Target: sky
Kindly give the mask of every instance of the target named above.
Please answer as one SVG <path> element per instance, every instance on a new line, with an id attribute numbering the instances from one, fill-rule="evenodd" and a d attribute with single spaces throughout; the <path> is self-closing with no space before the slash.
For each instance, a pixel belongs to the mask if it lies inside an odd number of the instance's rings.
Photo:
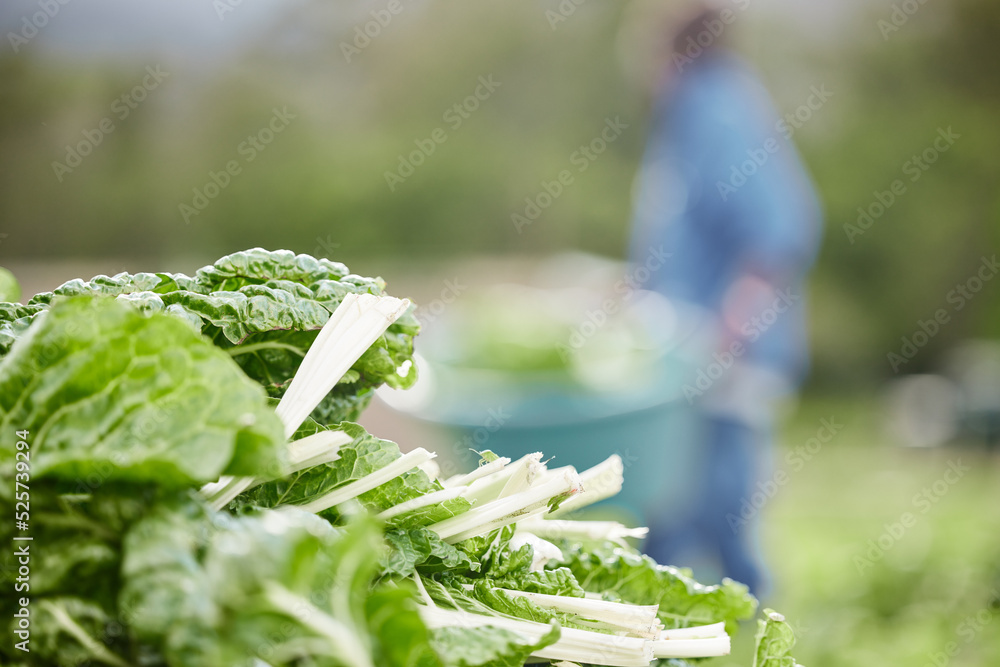
<path id="1" fill-rule="evenodd" d="M 169 54 L 172 61 L 184 60 L 204 66 L 218 66 L 261 31 L 283 21 L 294 21 L 295 14 L 308 4 L 306 0 L 87 0 L 5 0 L 0 6 L 0 27 L 6 43 L 2 48 L 14 49 L 9 33 L 25 30 L 25 20 L 43 25 L 29 40 L 30 47 L 46 57 L 80 59 L 113 60 L 125 57 Z M 873 3 L 867 0 L 728 0 L 743 10 L 751 10 L 759 16 L 777 16 L 819 37 L 835 36 L 854 12 Z M 384 7 L 388 0 L 337 0 L 323 10 L 332 21 L 342 21 L 347 27 L 363 22 L 370 11 Z M 39 14 L 48 6 L 51 17 Z"/>

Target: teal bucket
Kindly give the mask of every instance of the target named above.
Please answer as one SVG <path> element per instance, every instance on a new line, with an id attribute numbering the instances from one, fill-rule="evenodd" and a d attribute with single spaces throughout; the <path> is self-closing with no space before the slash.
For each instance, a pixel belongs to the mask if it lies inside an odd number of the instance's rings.
<path id="1" fill-rule="evenodd" d="M 423 369 L 428 392 L 418 409 L 401 408 L 415 417 L 435 423 L 449 432 L 456 449 L 450 454 L 461 461 L 465 470 L 477 459 L 467 451 L 488 449 L 513 460 L 533 452 L 542 452 L 551 467 L 571 465 L 581 472 L 618 453 L 624 465 L 624 485 L 620 494 L 592 507 L 598 514 L 615 517 L 632 525 L 646 524 L 650 519 L 667 517 L 693 493 L 698 454 L 695 445 L 699 441 L 695 413 L 684 398 L 678 378 L 685 377 L 683 361 L 669 357 L 661 359 L 644 374 L 647 380 L 633 383 L 622 391 L 597 391 L 566 380 L 563 376 L 543 373 L 512 373 L 430 365 Z"/>

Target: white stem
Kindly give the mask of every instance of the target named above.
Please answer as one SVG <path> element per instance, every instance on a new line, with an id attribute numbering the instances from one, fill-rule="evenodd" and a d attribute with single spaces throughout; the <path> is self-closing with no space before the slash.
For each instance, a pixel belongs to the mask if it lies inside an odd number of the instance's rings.
<path id="1" fill-rule="evenodd" d="M 289 443 L 287 447 L 290 465 L 286 472 L 290 474 L 307 468 L 338 460 L 340 447 L 351 442 L 353 438 L 342 431 L 322 431 L 311 436 Z M 241 477 L 223 476 L 218 481 L 204 485 L 200 492 L 214 510 L 219 511 L 225 507 L 234 499 L 245 491 L 265 481 L 262 477 Z"/>
<path id="2" fill-rule="evenodd" d="M 301 506 L 306 511 L 317 513 L 356 497 L 389 481 L 429 460 L 433 459 L 436 455 L 421 448 L 417 448 L 392 462 L 380 469 L 330 492 Z"/>
<path id="3" fill-rule="evenodd" d="M 446 488 L 460 486 L 466 486 L 470 484 L 474 481 L 503 469 L 511 460 L 506 457 L 500 457 L 492 461 L 481 465 L 471 472 L 466 474 L 452 476 L 442 483 Z"/>
<path id="4" fill-rule="evenodd" d="M 285 426 L 286 437 L 291 437 L 305 419 L 361 356 L 409 306 L 409 301 L 386 296 L 348 294 L 328 320 L 309 349 L 276 410 Z"/>
<path id="5" fill-rule="evenodd" d="M 429 493 L 393 506 L 378 514 L 376 518 L 384 521 L 399 515 L 424 507 L 445 502 L 460 497 L 465 487 L 458 487 L 456 488 L 448 488 L 438 491 Z"/>
<path id="6" fill-rule="evenodd" d="M 529 454 L 522 457 L 512 465 L 486 475 L 470 484 L 465 497 L 476 504 L 480 504 L 497 499 L 500 495 L 516 466 L 534 454 Z M 546 479 L 557 475 L 545 475 Z"/>
<path id="7" fill-rule="evenodd" d="M 714 624 L 684 628 L 662 630 L 658 639 L 699 639 L 719 637 L 725 635 L 725 624 L 721 622 Z"/>
<path id="8" fill-rule="evenodd" d="M 545 472 L 545 466 L 540 463 L 542 455 L 541 451 L 524 456 L 511 467 L 511 474 L 497 498 L 507 497 L 528 489 L 535 481 L 539 474 Z"/>
<path id="9" fill-rule="evenodd" d="M 658 605 L 647 605 L 643 606 L 582 598 L 524 592 L 504 589 L 500 589 L 512 596 L 524 597 L 539 605 L 578 615 L 585 619 L 603 622 L 651 639 L 663 638 L 660 632 L 660 625 L 657 617 Z"/>
<path id="10" fill-rule="evenodd" d="M 624 466 L 619 455 L 615 454 L 599 464 L 581 473 L 580 477 L 585 491 L 562 503 L 560 507 L 549 515 L 554 517 L 564 515 L 588 505 L 592 504 L 613 496 L 622 490 Z"/>
<path id="11" fill-rule="evenodd" d="M 648 528 L 643 527 L 629 528 L 620 523 L 612 521 L 584 521 L 545 519 L 519 523 L 519 529 L 526 531 L 547 539 L 568 539 L 607 540 L 619 542 L 624 538 L 644 538 L 648 532 Z"/>
<path id="12" fill-rule="evenodd" d="M 316 607 L 306 599 L 273 582 L 268 582 L 266 593 L 269 601 L 289 616 L 296 619 L 317 633 L 329 639 L 336 651 L 337 657 L 351 667 L 374 667 L 368 648 L 361 643 L 357 632 L 340 621 Z"/>
<path id="13" fill-rule="evenodd" d="M 209 503 L 213 510 L 219 511 L 226 507 L 229 503 L 246 490 L 260 482 L 256 477 L 223 477 L 218 483 L 222 485 L 217 492 L 210 496 L 211 499 Z"/>
<path id="14" fill-rule="evenodd" d="M 652 642 L 641 638 L 622 637 L 572 628 L 561 628 L 561 638 L 552 645 L 536 652 L 531 656 L 556 661 L 560 660 L 614 667 L 647 667 L 653 658 Z M 418 606 L 419 612 L 425 623 L 431 629 L 446 627 L 476 627 L 493 626 L 511 631 L 520 635 L 528 642 L 534 643 L 551 630 L 550 626 L 532 621 L 490 616 L 455 610 Z"/>
<path id="15" fill-rule="evenodd" d="M 492 501 L 462 514 L 431 525 L 430 529 L 439 534 L 441 538 L 453 543 L 460 540 L 455 537 L 465 535 L 471 532 L 475 535 L 482 534 L 489 530 L 479 530 L 482 525 L 511 518 L 508 523 L 515 521 L 523 511 L 540 503 L 546 503 L 552 498 L 579 488 L 580 481 L 578 476 L 568 473 L 558 478 L 554 479 L 509 497 Z"/>
<path id="16" fill-rule="evenodd" d="M 436 607 L 436 606 L 423 583 L 422 579 L 418 573 L 414 572 L 414 580 L 419 593 L 425 604 L 430 607 Z"/>
<path id="17" fill-rule="evenodd" d="M 288 444 L 288 456 L 290 467 L 289 472 L 295 472 L 318 465 L 338 460 L 340 447 L 351 443 L 354 439 L 344 431 L 330 430 L 319 432 Z"/>
<path id="18" fill-rule="evenodd" d="M 547 501 L 540 501 L 534 505 L 521 509 L 499 518 L 483 524 L 479 524 L 469 529 L 454 535 L 445 540 L 451 544 L 455 544 L 469 538 L 487 534 L 497 529 L 522 520 L 543 515 L 547 510 Z"/>
<path id="19" fill-rule="evenodd" d="M 651 642 L 653 649 L 656 658 L 691 658 L 712 657 L 728 655 L 731 649 L 731 644 L 729 635 L 703 639 L 672 639 L 656 640 Z"/>

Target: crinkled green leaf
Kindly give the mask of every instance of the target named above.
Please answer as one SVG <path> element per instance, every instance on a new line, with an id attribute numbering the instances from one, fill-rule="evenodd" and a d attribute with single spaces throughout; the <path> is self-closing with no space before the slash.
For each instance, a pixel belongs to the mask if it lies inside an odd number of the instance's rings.
<path id="1" fill-rule="evenodd" d="M 452 582 L 451 597 L 466 611 L 483 614 L 497 613 L 536 622 L 546 623 L 562 620 L 562 615 L 552 610 L 541 607 L 524 596 L 512 596 L 495 586 L 492 581 L 480 580 L 471 583 L 471 589 L 463 586 L 464 581 L 456 578 Z"/>
<path id="2" fill-rule="evenodd" d="M 348 293 L 384 294 L 384 281 L 350 274 L 342 264 L 286 251 L 268 251 L 258 248 L 229 255 L 189 277 L 183 274 L 146 273 L 99 276 L 89 281 L 73 280 L 48 293 L 36 294 L 26 305 L 0 303 L 0 356 L 5 355 L 34 318 L 61 298 L 78 295 L 112 296 L 146 313 L 163 311 L 184 321 L 210 338 L 218 346 L 228 350 L 247 375 L 265 387 L 271 396 L 281 397 L 319 330 Z M 369 402 L 375 388 L 385 383 L 397 388 L 410 387 L 416 379 L 416 370 L 412 367 L 413 337 L 420 328 L 412 309 L 402 316 L 369 348 L 313 414 L 318 421 L 329 424 L 355 419 Z"/>
<path id="3" fill-rule="evenodd" d="M 115 301 L 89 297 L 62 300 L 30 327 L 0 364 L 0 468 L 11 478 L 18 430 L 30 431 L 32 480 L 152 481 L 161 486 L 185 486 L 215 480 L 221 473 L 250 474 L 279 466 L 284 448 L 283 429 L 260 388 L 246 378 L 229 357 L 174 318 L 158 315 L 147 317 Z"/>
<path id="4" fill-rule="evenodd" d="M 585 591 L 603 594 L 607 597 L 641 605 L 659 604 L 659 615 L 667 628 L 682 627 L 725 622 L 729 634 L 736 632 L 738 621 L 752 618 L 757 608 L 757 602 L 744 585 L 725 578 L 721 585 L 706 586 L 695 581 L 688 572 L 675 567 L 659 565 L 649 557 L 609 542 L 601 546 L 582 548 L 578 545 L 563 545 L 564 563 L 552 563 L 553 567 L 563 565 L 569 568 Z"/>
<path id="5" fill-rule="evenodd" d="M 344 485 L 357 480 L 383 467 L 400 457 L 398 446 L 393 442 L 373 437 L 357 424 L 343 423 L 336 427 L 354 438 L 352 442 L 341 447 L 336 461 L 316 466 L 270 481 L 252 489 L 241 496 L 237 503 L 254 505 L 260 507 L 274 507 L 287 504 L 302 504 L 318 498 Z"/>
<path id="6" fill-rule="evenodd" d="M 572 597 L 584 597 L 585 592 L 569 569 L 565 567 L 560 567 L 555 569 L 520 573 L 515 576 L 509 576 L 491 579 L 494 585 L 503 588 L 527 592 Z"/>
<path id="7" fill-rule="evenodd" d="M 555 624 L 550 631 L 534 644 L 527 643 L 524 637 L 509 630 L 488 626 L 471 628 L 453 626 L 436 629 L 431 632 L 431 643 L 447 667 L 521 667 L 532 653 L 555 643 L 560 637 L 559 627 Z"/>
<path id="8" fill-rule="evenodd" d="M 466 554 L 470 560 L 481 564 L 481 571 L 488 572 L 509 556 L 508 544 L 516 529 L 516 524 L 508 524 L 508 525 L 485 534 L 466 539 L 455 545 L 458 549 Z"/>
<path id="9" fill-rule="evenodd" d="M 337 460 L 309 468 L 262 484 L 241 495 L 236 502 L 236 506 L 274 507 L 287 504 L 300 505 L 317 499 L 345 485 L 367 476 L 401 457 L 398 446 L 393 442 L 374 437 L 357 424 L 345 422 L 334 427 L 355 438 L 351 443 L 341 446 Z M 431 479 L 420 469 L 412 469 L 358 496 L 357 501 L 371 513 L 376 514 L 394 506 L 442 489 L 439 483 Z M 404 528 L 417 527 L 434 521 L 436 516 L 446 516 L 466 510 L 472 506 L 466 501 L 457 498 L 454 502 L 431 506 L 422 513 L 416 511 L 402 515 L 391 525 Z M 320 514 L 333 521 L 339 520 L 337 508 L 329 508 Z M 305 430 L 301 429 L 296 438 L 316 432 L 314 426 L 308 426 Z M 310 424 L 320 427 L 315 421 Z"/>
<path id="10" fill-rule="evenodd" d="M 462 573 L 469 573 L 480 570 L 480 563 L 469 558 L 468 554 L 445 542 L 435 532 L 423 527 L 387 531 L 386 539 L 390 549 L 383 555 L 381 566 L 384 573 L 405 576 L 410 576 L 418 570 L 423 574 L 452 570 Z"/>
<path id="11" fill-rule="evenodd" d="M 121 607 L 129 611 L 135 635 L 158 649 L 170 666 L 250 665 L 253 658 L 262 659 L 274 667 L 308 664 L 318 667 L 370 664 L 372 654 L 387 658 L 382 664 L 394 666 L 401 652 L 421 655 L 420 646 L 389 645 L 388 629 L 407 630 L 410 643 L 420 640 L 420 627 L 413 627 L 411 596 L 387 593 L 372 602 L 369 590 L 383 546 L 378 528 L 369 520 L 355 523 L 345 529 L 334 528 L 317 516 L 293 510 L 232 517 L 222 514 L 208 514 L 198 505 L 162 506 L 130 532 L 126 540 Z M 333 624 L 343 631 L 335 636 L 323 630 Z M 275 589 L 285 597 L 283 602 L 272 597 Z M 370 619 L 369 612 L 381 615 Z"/>

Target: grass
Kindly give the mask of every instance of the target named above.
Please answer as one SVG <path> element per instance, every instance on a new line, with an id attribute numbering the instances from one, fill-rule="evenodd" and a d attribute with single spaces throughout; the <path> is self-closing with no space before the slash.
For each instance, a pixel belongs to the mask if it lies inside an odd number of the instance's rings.
<path id="1" fill-rule="evenodd" d="M 774 581 L 774 592 L 763 604 L 784 612 L 799 634 L 796 659 L 808 667 L 834 667 L 864 665 L 904 665 L 911 667 L 1000 665 L 1000 472 L 997 459 L 974 446 L 958 446 L 932 450 L 897 448 L 881 430 L 877 402 L 812 401 L 804 404 L 782 434 L 774 465 L 787 467 L 785 455 L 815 435 L 823 417 L 833 417 L 845 427 L 798 470 L 788 469 L 789 480 L 762 509 L 764 548 Z M 739 637 L 732 658 L 715 660 L 711 667 L 748 666 L 752 628 L 746 628 Z"/>

